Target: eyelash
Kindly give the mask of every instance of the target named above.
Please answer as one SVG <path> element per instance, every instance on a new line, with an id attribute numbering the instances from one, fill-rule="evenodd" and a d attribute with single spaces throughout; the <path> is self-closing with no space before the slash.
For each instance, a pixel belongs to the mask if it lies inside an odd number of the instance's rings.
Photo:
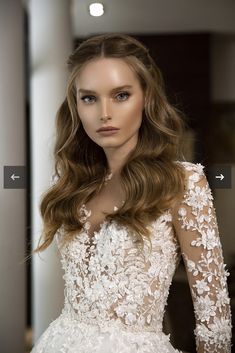
<path id="1" fill-rule="evenodd" d="M 86 96 L 82 96 L 81 99 L 83 101 L 85 102 L 83 103 L 90 104 L 90 102 L 86 102 L 85 99 L 89 97 L 89 98 L 91 97 L 95 98 L 95 96 L 89 95 L 84 95 Z M 121 92 L 117 94 L 116 97 L 122 94 L 126 95 L 129 99 L 130 93 L 128 92 Z M 125 101 L 126 99 L 122 100 L 119 101 Z"/>

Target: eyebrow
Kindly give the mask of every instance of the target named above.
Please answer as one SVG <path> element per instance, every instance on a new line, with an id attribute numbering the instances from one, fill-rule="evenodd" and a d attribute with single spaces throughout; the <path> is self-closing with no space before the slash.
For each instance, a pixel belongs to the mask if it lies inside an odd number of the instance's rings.
<path id="1" fill-rule="evenodd" d="M 120 86 L 112 89 L 111 92 L 112 93 L 120 90 L 126 88 L 132 88 L 132 86 L 130 85 L 122 85 L 124 86 Z M 81 89 L 78 90 L 79 93 L 89 93 L 96 94 L 96 92 L 95 91 L 81 88 Z"/>

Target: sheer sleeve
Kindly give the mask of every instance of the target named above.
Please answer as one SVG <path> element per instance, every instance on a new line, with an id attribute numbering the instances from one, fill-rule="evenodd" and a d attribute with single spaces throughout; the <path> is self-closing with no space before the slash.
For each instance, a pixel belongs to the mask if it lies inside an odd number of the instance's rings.
<path id="1" fill-rule="evenodd" d="M 182 162 L 186 170 L 185 189 L 184 194 L 181 200 L 178 200 L 173 212 L 173 223 L 175 232 L 180 246 L 189 284 L 193 302 L 196 325 L 194 331 L 198 353 L 231 353 L 231 333 L 232 329 L 230 301 L 227 284 L 227 278 L 230 274 L 225 268 L 222 249 L 219 234 L 215 210 L 213 203 L 213 197 L 206 177 L 203 170 L 204 166 L 199 163 Z"/>

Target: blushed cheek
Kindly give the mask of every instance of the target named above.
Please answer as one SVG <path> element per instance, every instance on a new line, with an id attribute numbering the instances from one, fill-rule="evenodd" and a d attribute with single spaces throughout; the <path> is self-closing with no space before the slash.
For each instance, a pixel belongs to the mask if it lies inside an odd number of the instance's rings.
<path id="1" fill-rule="evenodd" d="M 89 115 L 81 109 L 77 109 L 78 115 L 81 122 L 85 130 L 86 127 L 86 129 L 89 128 L 89 125 L 88 120 L 89 122 L 88 118 L 90 118 L 86 115 Z"/>
<path id="2" fill-rule="evenodd" d="M 92 129 L 88 124 L 82 123 L 83 128 L 86 134 L 89 138 L 95 142 L 95 133 Z"/>
<path id="3" fill-rule="evenodd" d="M 136 107 L 133 112 L 133 115 L 137 121 L 142 120 L 143 114 L 143 106 L 140 102 Z"/>
<path id="4" fill-rule="evenodd" d="M 141 125 L 142 121 L 142 113 L 141 111 L 136 109 L 136 110 L 131 112 L 133 113 L 129 116 L 128 123 L 126 123 L 126 132 L 133 132 L 139 129 Z"/>
<path id="5" fill-rule="evenodd" d="M 80 116 L 80 120 L 84 130 L 87 135 L 93 140 L 95 140 L 97 136 L 96 137 L 95 127 L 93 121 L 94 121 L 90 116 L 88 117 L 84 116 L 81 118 Z"/>
<path id="6" fill-rule="evenodd" d="M 90 124 L 87 122 L 81 120 L 82 125 L 86 133 L 87 133 L 90 137 L 92 133 L 93 132 L 91 124 Z"/>

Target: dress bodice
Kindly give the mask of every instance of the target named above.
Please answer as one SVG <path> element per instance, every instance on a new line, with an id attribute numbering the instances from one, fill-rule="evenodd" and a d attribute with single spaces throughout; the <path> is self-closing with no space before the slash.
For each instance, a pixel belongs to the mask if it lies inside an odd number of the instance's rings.
<path id="1" fill-rule="evenodd" d="M 72 243 L 62 249 L 62 265 L 65 272 L 64 278 L 66 282 L 65 303 L 68 308 L 84 322 L 90 322 L 102 324 L 117 319 L 125 325 L 136 327 L 145 327 L 144 329 L 153 331 L 162 330 L 162 321 L 170 284 L 179 258 L 178 245 L 175 239 L 173 230 L 170 224 L 171 220 L 171 215 L 168 211 L 150 225 L 152 232 L 152 245 L 153 249 L 151 255 L 146 240 L 144 244 L 144 252 L 141 252 L 140 245 L 136 242 L 137 238 L 130 235 L 125 227 L 118 225 L 115 221 L 109 222 L 103 221 L 98 232 L 94 232 L 92 239 L 87 233 L 85 228 L 90 226 L 87 220 L 87 209 L 83 207 L 84 230 L 80 232 Z"/>

